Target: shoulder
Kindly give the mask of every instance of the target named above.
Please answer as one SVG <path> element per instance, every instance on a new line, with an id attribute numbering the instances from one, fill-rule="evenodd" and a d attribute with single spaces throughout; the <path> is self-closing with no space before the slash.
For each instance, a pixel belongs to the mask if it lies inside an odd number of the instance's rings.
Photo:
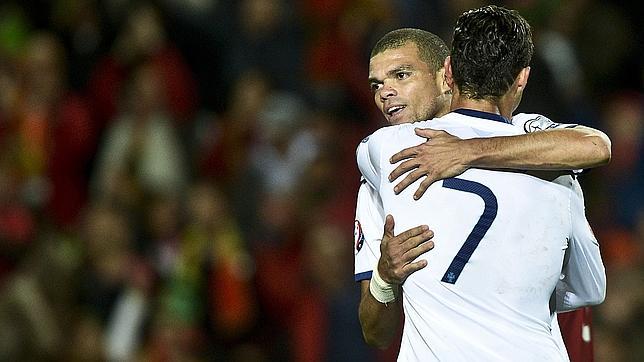
<path id="1" fill-rule="evenodd" d="M 363 139 L 358 145 L 356 151 L 356 157 L 359 170 L 367 181 L 373 188 L 377 189 L 380 182 L 380 176 L 385 163 L 389 161 L 382 158 L 388 158 L 397 149 L 405 143 L 401 141 L 402 134 L 412 135 L 416 137 L 413 131 L 409 124 L 402 125 L 390 126 L 379 129 Z"/>
<path id="2" fill-rule="evenodd" d="M 379 183 L 380 155 L 385 133 L 384 128 L 376 131 L 361 140 L 356 149 L 356 160 L 358 168 L 364 180 L 365 180 L 369 183 L 371 187 L 376 188 Z"/>
<path id="3" fill-rule="evenodd" d="M 375 131 L 371 134 L 361 140 L 357 147 L 357 152 L 370 152 L 372 155 L 380 152 L 385 148 L 396 146 L 396 142 L 391 142 L 395 139 L 399 139 L 401 137 L 407 137 L 414 134 L 412 124 L 402 124 L 400 125 L 395 125 L 383 127 Z"/>
<path id="4" fill-rule="evenodd" d="M 409 123 L 394 125 L 385 126 L 375 131 L 363 139 L 360 144 L 370 143 L 372 144 L 376 144 L 382 141 L 391 137 L 407 133 L 411 130 L 413 131 L 414 126 L 428 122 L 426 121 L 422 121 L 424 122 Z"/>

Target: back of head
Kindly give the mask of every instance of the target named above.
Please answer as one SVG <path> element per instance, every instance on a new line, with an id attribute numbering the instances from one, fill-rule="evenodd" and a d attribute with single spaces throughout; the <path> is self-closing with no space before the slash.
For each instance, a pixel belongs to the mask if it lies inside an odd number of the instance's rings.
<path id="1" fill-rule="evenodd" d="M 371 58 L 387 50 L 399 48 L 409 43 L 417 45 L 419 58 L 429 66 L 430 71 L 435 72 L 442 68 L 446 57 L 449 55 L 449 49 L 442 39 L 433 33 L 419 29 L 411 28 L 400 28 L 392 31 L 384 35 L 374 46 L 369 57 Z"/>
<path id="2" fill-rule="evenodd" d="M 530 64 L 534 48 L 532 41 L 532 35 L 530 26 L 524 18 L 516 11 L 492 5 L 464 12 L 458 19 L 454 31 L 451 56 L 451 63 L 454 81 L 458 87 L 461 94 L 472 99 L 495 100 L 505 94 L 510 88 L 520 71 Z"/>

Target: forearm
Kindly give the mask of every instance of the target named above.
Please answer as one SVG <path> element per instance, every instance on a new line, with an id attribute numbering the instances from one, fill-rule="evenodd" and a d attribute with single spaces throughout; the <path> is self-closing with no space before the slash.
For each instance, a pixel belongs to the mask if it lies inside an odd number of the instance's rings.
<path id="1" fill-rule="evenodd" d="M 466 139 L 463 155 L 469 167 L 535 170 L 570 170 L 597 167 L 608 163 L 611 156 L 611 146 L 609 138 L 602 132 L 584 126 L 579 126 L 572 128 L 565 128 L 540 131 L 517 136 Z"/>
<path id="2" fill-rule="evenodd" d="M 359 307 L 359 317 L 364 338 L 367 344 L 378 348 L 385 349 L 390 345 L 398 333 L 401 320 L 402 310 L 402 304 L 399 298 L 392 302 L 385 304 L 378 302 L 371 294 L 369 288 L 369 280 L 361 281 L 361 299 Z"/>

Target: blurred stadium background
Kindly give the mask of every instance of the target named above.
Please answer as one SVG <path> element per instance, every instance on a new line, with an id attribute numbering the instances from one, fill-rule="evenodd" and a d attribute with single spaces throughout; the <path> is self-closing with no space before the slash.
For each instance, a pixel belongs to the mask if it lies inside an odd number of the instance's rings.
<path id="1" fill-rule="evenodd" d="M 439 34 L 449 42 L 454 21 L 462 11 L 485 4 L 475 0 L 170 0 L 148 1 L 110 0 L 1 1 L 0 7 L 0 361 L 389 361 L 395 352 L 376 352 L 363 344 L 357 317 L 358 287 L 352 280 L 353 213 L 358 180 L 353 151 L 361 138 L 382 125 L 367 84 L 368 51 L 385 31 L 400 27 L 419 27 Z M 612 138 L 613 159 L 609 166 L 587 172 L 581 179 L 586 192 L 588 217 L 602 246 L 609 282 L 606 302 L 595 309 L 594 340 L 598 361 L 634 361 L 644 359 L 644 302 L 643 115 L 644 45 L 642 7 L 634 2 L 586 0 L 517 0 L 497 2 L 520 11 L 533 25 L 536 49 L 530 84 L 520 111 L 537 112 L 564 123 L 580 123 L 601 129 Z"/>

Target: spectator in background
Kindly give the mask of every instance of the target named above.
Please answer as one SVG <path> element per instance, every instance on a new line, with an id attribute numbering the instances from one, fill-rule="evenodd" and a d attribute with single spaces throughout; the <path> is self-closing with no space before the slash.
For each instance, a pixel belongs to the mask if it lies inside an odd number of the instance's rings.
<path id="1" fill-rule="evenodd" d="M 259 139 L 252 152 L 251 167 L 260 175 L 261 185 L 267 193 L 282 193 L 292 189 L 299 183 L 301 175 L 306 167 L 317 155 L 319 151 L 319 146 L 311 133 L 306 127 L 308 113 L 307 106 L 303 99 L 295 93 L 281 92 L 274 92 L 267 100 L 259 115 Z"/>
<path id="2" fill-rule="evenodd" d="M 20 7 L 14 4 L 4 3 L 0 7 L 0 145 L 3 145 L 3 141 L 7 142 L 9 128 L 9 122 L 13 120 L 18 93 L 18 79 L 17 70 L 18 60 L 31 31 L 26 14 Z"/>
<path id="3" fill-rule="evenodd" d="M 189 175 L 183 145 L 170 116 L 166 111 L 165 92 L 167 86 L 151 64 L 146 63 L 134 70 L 132 76 L 124 90 L 122 110 L 106 131 L 99 151 L 92 182 L 94 197 L 109 199 L 134 210 L 142 206 L 146 197 L 157 195 L 176 196 L 185 190 Z"/>
<path id="4" fill-rule="evenodd" d="M 233 11 L 235 18 L 233 29 L 224 48 L 226 52 L 224 58 L 225 72 L 233 78 L 228 79 L 228 83 L 232 84 L 234 80 L 249 69 L 257 69 L 269 76 L 276 88 L 292 91 L 302 91 L 304 87 L 301 81 L 303 77 L 302 61 L 303 33 L 297 17 L 293 16 L 294 12 L 289 11 L 289 3 L 285 0 L 243 0 L 236 3 L 237 7 Z"/>
<path id="5" fill-rule="evenodd" d="M 301 269 L 304 274 L 303 280 L 304 286 L 298 299 L 289 328 L 293 342 L 293 359 L 297 361 L 374 361 L 377 355 L 364 344 L 355 344 L 361 337 L 359 322 L 355 317 L 354 301 L 360 297 L 351 279 L 346 277 L 351 268 L 351 250 L 345 246 L 351 244 L 351 238 L 338 224 L 321 222 L 311 226 L 306 234 L 303 247 Z"/>
<path id="6" fill-rule="evenodd" d="M 121 291 L 127 277 L 128 261 L 134 239 L 133 231 L 124 214 L 117 209 L 106 204 L 98 204 L 88 206 L 82 232 L 81 241 L 84 253 L 83 274 L 79 291 L 79 295 L 82 307 L 90 312 L 98 318 L 102 326 L 106 325 L 116 300 Z"/>
<path id="7" fill-rule="evenodd" d="M 258 123 L 260 114 L 266 103 L 272 88 L 266 74 L 258 70 L 248 70 L 236 78 L 228 98 L 228 104 L 222 115 L 207 118 L 201 122 L 195 122 L 193 157 L 195 168 L 202 177 L 215 178 L 223 185 L 225 189 L 229 190 L 242 181 L 250 166 L 250 152 L 259 138 Z"/>
<path id="8" fill-rule="evenodd" d="M 243 234 L 248 238 L 258 221 L 256 209 L 260 195 L 259 176 L 252 166 L 252 154 L 260 139 L 261 131 L 259 124 L 260 114 L 266 105 L 267 99 L 273 89 L 265 73 L 256 69 L 245 71 L 235 80 L 227 101 L 228 105 L 222 114 L 199 119 L 195 124 L 191 153 L 195 171 L 200 177 L 216 181 L 229 196 L 231 210 L 236 216 Z"/>
<path id="9" fill-rule="evenodd" d="M 56 225 L 63 227 L 73 227 L 87 198 L 87 182 L 86 171 L 96 147 L 97 137 L 97 130 L 83 98 L 69 91 L 66 82 L 65 52 L 59 39 L 54 33 L 38 32 L 30 36 L 25 46 L 23 55 L 20 59 L 17 94 L 9 122 L 9 132 L 13 132 L 13 136 L 4 149 L 11 154 L 17 162 L 13 167 L 19 176 L 23 189 L 24 201 L 35 210 L 44 210 Z"/>
<path id="10" fill-rule="evenodd" d="M 98 124 L 102 127 L 110 122 L 118 113 L 118 98 L 133 72 L 142 64 L 147 64 L 160 80 L 163 85 L 162 94 L 167 103 L 167 110 L 173 121 L 179 124 L 191 121 L 197 106 L 197 92 L 196 82 L 181 53 L 166 37 L 161 15 L 151 3 L 144 2 L 140 4 L 132 3 L 126 12 L 126 18 L 119 31 L 110 52 L 99 60 L 88 82 L 87 89 Z"/>
<path id="11" fill-rule="evenodd" d="M 369 50 L 365 48 L 372 36 L 397 26 L 399 12 L 398 3 L 382 1 L 350 1 L 345 0 L 323 1 L 303 1 L 303 17 L 309 22 L 312 34 L 305 52 L 306 82 L 310 84 L 314 94 L 331 94 L 345 102 L 344 107 L 351 110 L 358 121 L 366 122 L 377 118 L 371 107 L 371 94 L 365 90 L 364 83 L 365 73 L 363 65 L 368 57 Z"/>
<path id="12" fill-rule="evenodd" d="M 596 309 L 596 329 L 597 335 L 595 344 L 596 348 L 596 361 L 632 361 L 644 353 L 644 347 L 641 342 L 644 337 L 644 333 L 641 326 L 644 321 L 644 272 L 640 265 L 624 265 L 609 267 L 607 276 L 612 283 L 608 284 L 607 295 L 613 296 Z"/>
<path id="13" fill-rule="evenodd" d="M 315 140 L 318 150 L 316 157 L 307 164 L 301 175 L 297 192 L 299 214 L 303 216 L 303 223 L 309 227 L 313 227 L 323 219 L 348 230 L 352 228 L 352 220 L 354 211 L 353 192 L 359 183 L 359 174 L 354 161 L 355 146 L 363 138 L 364 134 L 350 126 L 354 120 L 342 114 L 334 105 L 321 103 L 317 101 L 307 118 L 306 128 Z"/>
<path id="14" fill-rule="evenodd" d="M 608 189 L 602 193 L 606 204 L 604 207 L 615 211 L 611 213 L 610 218 L 604 218 L 604 223 L 609 222 L 615 226 L 619 226 L 635 230 L 638 220 L 644 209 L 644 190 L 641 183 L 644 173 L 644 93 L 634 91 L 630 92 L 619 92 L 606 97 L 606 101 L 603 105 L 602 119 L 607 132 L 613 135 L 614 145 L 613 157 L 605 175 L 606 180 L 602 183 Z M 637 253 L 633 253 L 625 257 L 637 257 Z M 640 250 L 639 258 L 643 257 Z"/>
<path id="15" fill-rule="evenodd" d="M 79 91 L 84 89 L 97 60 L 103 56 L 107 42 L 113 31 L 106 20 L 102 18 L 102 3 L 95 0 L 77 0 L 73 1 L 52 1 L 48 3 L 49 10 L 48 15 L 51 22 L 51 29 L 59 35 L 67 51 L 67 61 L 70 69 L 74 70 L 68 74 L 69 85 L 73 89 Z"/>
<path id="16" fill-rule="evenodd" d="M 4 162 L 0 156 L 0 198 L 0 286 L 7 280 L 11 278 L 13 272 L 17 267 L 26 252 L 31 248 L 38 230 L 37 221 L 34 215 L 20 197 L 20 184 L 9 166 L 8 162 Z"/>
<path id="17" fill-rule="evenodd" d="M 64 318 L 72 313 L 75 307 L 74 290 L 74 273 L 78 270 L 74 259 L 65 254 L 64 248 L 57 247 L 55 238 L 44 238 L 33 245 L 22 259 L 9 280 L 2 284 L 0 293 L 0 360 L 7 361 L 32 360 L 44 360 L 64 353 L 69 345 L 64 333 L 71 327 L 71 321 Z"/>
<path id="18" fill-rule="evenodd" d="M 642 92 L 618 92 L 607 98 L 603 108 L 602 119 L 608 133 L 612 135 L 613 143 L 613 156 L 610 164 L 605 172 L 598 175 L 602 181 L 596 190 L 594 211 L 590 216 L 602 226 L 597 229 L 598 236 L 603 240 L 603 251 L 607 267 L 608 287 L 606 301 L 597 308 L 597 360 L 627 361 L 644 353 L 641 341 L 644 336 L 641 327 L 644 322 L 644 271 L 642 264 L 644 253 L 644 188 L 642 184 L 644 169 L 643 149 L 644 145 L 644 110 Z M 608 215 L 602 210 L 612 210 Z"/>
<path id="19" fill-rule="evenodd" d="M 87 212 L 82 238 L 84 255 L 80 284 L 78 288 L 79 306 L 83 312 L 77 326 L 80 330 L 94 326 L 98 326 L 100 330 L 94 337 L 98 339 L 93 342 L 86 336 L 79 333 L 75 337 L 80 339 L 79 344 L 72 346 L 71 355 L 89 353 L 89 351 L 75 350 L 76 346 L 82 348 L 87 342 L 100 345 L 108 360 L 130 360 L 140 348 L 143 328 L 150 307 L 151 277 L 144 263 L 136 256 L 134 245 L 136 238 L 132 223 L 125 212 L 108 204 L 98 203 L 90 205 Z"/>
<path id="20" fill-rule="evenodd" d="M 210 182 L 199 182 L 190 187 L 186 208 L 186 224 L 181 233 L 180 244 L 174 252 L 173 262 L 169 263 L 167 276 L 161 279 L 160 304 L 152 324 L 154 330 L 150 347 L 151 353 L 172 356 L 172 348 L 166 350 L 160 340 L 168 340 L 169 346 L 176 346 L 177 352 L 196 357 L 203 357 L 210 353 L 221 355 L 233 355 L 255 325 L 257 304 L 252 288 L 253 273 L 248 251 L 233 217 L 228 212 L 226 196 Z M 175 335 L 167 335 L 164 331 L 168 321 L 174 324 Z M 197 336 L 192 343 L 187 336 Z"/>
<path id="21" fill-rule="evenodd" d="M 179 253 L 182 245 L 183 229 L 187 220 L 184 210 L 184 204 L 183 200 L 175 195 L 161 195 L 159 196 L 153 196 L 146 204 L 143 209 L 144 217 L 142 221 L 141 241 L 137 247 L 139 253 L 145 256 L 150 263 L 160 284 L 163 284 L 170 279 L 176 266 Z"/>

